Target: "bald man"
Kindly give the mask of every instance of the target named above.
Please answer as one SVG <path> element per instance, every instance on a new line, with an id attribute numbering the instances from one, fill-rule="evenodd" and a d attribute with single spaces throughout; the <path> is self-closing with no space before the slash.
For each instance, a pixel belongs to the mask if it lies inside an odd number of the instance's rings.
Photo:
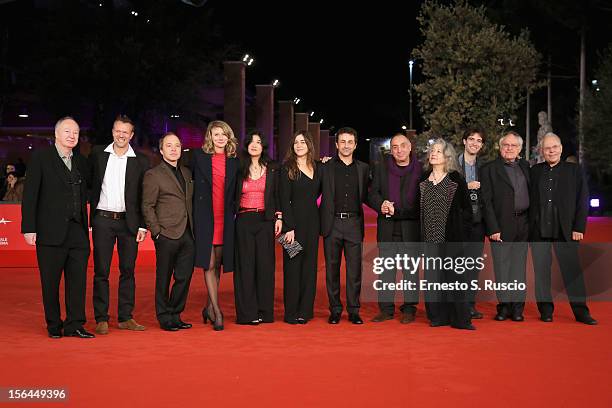
<path id="1" fill-rule="evenodd" d="M 589 325 L 594 325 L 598 322 L 593 319 L 586 304 L 586 293 L 583 275 L 578 256 L 578 246 L 585 233 L 588 211 L 588 187 L 580 168 L 576 163 L 561 161 L 562 145 L 560 138 L 553 133 L 548 133 L 541 139 L 541 154 L 545 161 L 532 167 L 530 171 L 531 184 L 530 189 L 531 204 L 530 212 L 532 251 L 536 289 L 536 298 L 541 321 L 552 322 L 554 306 L 551 290 L 551 268 L 552 258 L 551 249 L 554 248 L 572 310 L 577 321 Z"/>

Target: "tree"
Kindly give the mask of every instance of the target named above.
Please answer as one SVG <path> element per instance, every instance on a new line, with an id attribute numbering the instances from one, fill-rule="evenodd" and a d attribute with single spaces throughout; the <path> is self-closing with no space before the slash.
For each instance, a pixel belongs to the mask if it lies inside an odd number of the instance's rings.
<path id="1" fill-rule="evenodd" d="M 457 0 L 449 6 L 440 5 L 436 0 L 426 0 L 418 18 L 424 41 L 413 53 L 415 58 L 422 60 L 422 69 L 425 80 L 415 87 L 420 99 L 420 108 L 426 124 L 430 129 L 422 137 L 442 136 L 459 146 L 462 133 L 470 127 L 478 127 L 486 131 L 489 156 L 493 154 L 499 134 L 508 127 L 510 117 L 516 121 L 516 112 L 526 98 L 527 90 L 534 90 L 539 86 L 536 77 L 541 57 L 530 42 L 528 32 L 524 30 L 515 38 L 505 31 L 504 27 L 490 22 L 486 16 L 484 7 L 472 7 L 464 0 Z M 498 123 L 498 118 L 505 118 L 504 125 Z"/>
<path id="2" fill-rule="evenodd" d="M 610 44 L 606 51 L 601 55 L 599 67 L 596 71 L 596 85 L 586 94 L 585 101 L 583 122 L 584 130 L 584 150 L 587 164 L 592 174 L 596 175 L 601 181 L 602 176 L 612 176 L 612 146 L 610 139 L 612 132 L 612 44 Z"/>

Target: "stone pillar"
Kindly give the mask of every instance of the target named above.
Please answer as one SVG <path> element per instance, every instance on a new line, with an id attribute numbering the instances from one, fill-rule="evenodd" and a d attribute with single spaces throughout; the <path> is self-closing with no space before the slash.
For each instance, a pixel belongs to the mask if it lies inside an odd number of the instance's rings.
<path id="1" fill-rule="evenodd" d="M 278 146 L 279 146 L 277 158 L 279 162 L 282 162 L 292 142 L 292 138 L 294 131 L 294 105 L 292 101 L 279 101 L 278 128 L 279 135 L 278 140 Z"/>
<path id="2" fill-rule="evenodd" d="M 329 130 L 320 130 L 320 153 L 321 157 L 330 156 L 329 134 Z"/>
<path id="3" fill-rule="evenodd" d="M 312 137 L 314 146 L 314 158 L 316 159 L 320 158 L 320 123 L 316 122 L 314 123 L 308 123 L 308 130 Z"/>
<path id="4" fill-rule="evenodd" d="M 267 139 L 268 147 L 268 153 L 271 158 L 275 158 L 274 137 L 274 86 L 270 84 L 268 85 L 256 85 L 256 128 L 263 133 L 264 137 Z"/>
<path id="5" fill-rule="evenodd" d="M 307 131 L 308 129 L 308 121 L 309 115 L 306 113 L 295 113 L 295 118 L 294 131 Z"/>
<path id="6" fill-rule="evenodd" d="M 245 135 L 245 71 L 246 63 L 239 61 L 224 61 L 224 121 L 228 123 L 233 131 L 241 145 Z"/>

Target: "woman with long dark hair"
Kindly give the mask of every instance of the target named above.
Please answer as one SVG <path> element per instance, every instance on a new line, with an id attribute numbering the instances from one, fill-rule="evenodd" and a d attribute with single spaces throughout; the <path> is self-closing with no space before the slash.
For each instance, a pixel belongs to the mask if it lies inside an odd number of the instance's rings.
<path id="1" fill-rule="evenodd" d="M 282 224 L 282 216 L 278 202 L 278 166 L 269 158 L 267 142 L 260 131 L 255 130 L 249 133 L 244 142 L 236 188 L 237 215 L 236 220 L 236 251 L 234 283 L 237 323 L 254 325 L 273 322 L 275 274 L 275 235 L 280 235 Z"/>
<path id="2" fill-rule="evenodd" d="M 223 315 L 219 305 L 218 292 L 221 266 L 225 272 L 233 272 L 234 252 L 235 185 L 239 164 L 236 157 L 237 141 L 232 130 L 228 124 L 222 121 L 213 121 L 208 126 L 201 149 L 197 149 L 193 152 L 191 166 L 195 181 L 193 211 L 196 248 L 195 265 L 203 268 L 208 295 L 207 305 L 202 312 L 204 323 L 210 320 L 215 331 L 224 330 Z"/>
<path id="3" fill-rule="evenodd" d="M 293 140 L 286 155 L 280 178 L 280 198 L 283 217 L 283 229 L 286 233 L 286 238 L 288 242 L 298 241 L 304 249 L 291 259 L 283 250 L 284 298 L 284 304 L 285 308 L 284 321 L 290 324 L 306 324 L 313 316 L 314 302 L 316 290 L 319 233 L 319 214 L 317 204 L 317 199 L 321 190 L 321 180 L 320 173 L 314 158 L 314 146 L 310 135 L 305 131 L 296 131 L 293 136 Z"/>

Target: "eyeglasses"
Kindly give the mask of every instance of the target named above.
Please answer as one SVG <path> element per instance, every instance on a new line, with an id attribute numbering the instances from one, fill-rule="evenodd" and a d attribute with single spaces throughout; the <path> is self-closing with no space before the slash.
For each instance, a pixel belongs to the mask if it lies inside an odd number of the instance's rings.
<path id="1" fill-rule="evenodd" d="M 517 144 L 512 144 L 502 143 L 501 146 L 502 148 L 507 149 L 517 149 L 521 146 Z"/>

